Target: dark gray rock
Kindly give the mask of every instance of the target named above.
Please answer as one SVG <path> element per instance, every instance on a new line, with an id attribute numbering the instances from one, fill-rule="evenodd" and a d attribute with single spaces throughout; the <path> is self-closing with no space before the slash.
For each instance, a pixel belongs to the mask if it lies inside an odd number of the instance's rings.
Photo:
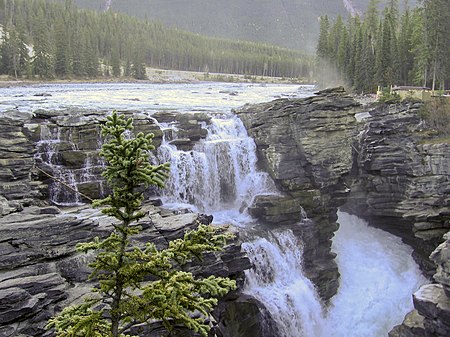
<path id="1" fill-rule="evenodd" d="M 276 226 L 300 222 L 303 208 L 311 222 L 303 227 L 301 235 L 307 239 L 304 253 L 305 271 L 317 287 L 323 300 L 329 300 L 337 291 L 339 274 L 331 250 L 331 239 L 336 228 L 336 215 L 337 207 L 345 202 L 345 197 L 348 192 L 345 179 L 352 169 L 352 139 L 357 133 L 355 114 L 360 111 L 360 104 L 347 95 L 341 87 L 318 92 L 316 96 L 303 99 L 280 99 L 272 102 L 246 106 L 236 111 L 249 133 L 255 140 L 262 168 L 268 172 L 274 180 L 279 190 L 285 194 L 281 197 L 267 196 L 258 196 L 249 211 L 263 222 Z"/>
<path id="2" fill-rule="evenodd" d="M 216 319 L 219 322 L 214 330 L 217 336 L 222 337 L 269 337 L 278 336 L 275 323 L 270 315 L 259 301 L 252 297 L 247 295 L 240 295 L 237 299 L 227 302 L 223 301 L 214 310 L 213 315 Z"/>
<path id="3" fill-rule="evenodd" d="M 210 123 L 211 118 L 208 114 L 199 112 L 193 113 L 181 113 L 164 111 L 160 111 L 152 115 L 159 123 L 167 123 L 176 126 L 177 130 L 176 133 L 172 131 L 166 135 L 166 138 L 171 141 L 171 144 L 184 151 L 190 151 L 198 140 L 206 138 L 208 132 L 205 127 Z"/>
<path id="4" fill-rule="evenodd" d="M 371 109 L 369 117 L 365 119 L 355 145 L 355 166 L 354 174 L 356 182 L 352 187 L 353 191 L 349 198 L 348 206 L 351 211 L 360 215 L 372 224 L 401 237 L 414 248 L 414 258 L 429 277 L 435 272 L 435 266 L 429 259 L 430 254 L 442 241 L 442 235 L 450 230 L 449 215 L 450 201 L 448 197 L 450 190 L 450 145 L 444 141 L 428 141 L 428 133 L 419 115 L 421 104 L 406 102 L 398 105 L 378 105 Z"/>
<path id="5" fill-rule="evenodd" d="M 7 215 L 0 218 L 0 336 L 48 336 L 45 327 L 47 320 L 64 307 L 80 300 L 90 289 L 88 278 L 91 269 L 87 266 L 94 255 L 77 253 L 75 249 L 76 243 L 86 241 L 96 236 L 105 236 L 111 231 L 111 219 L 87 208 L 82 208 L 62 213 L 57 207 L 28 207 L 21 212 Z M 150 204 L 143 208 L 150 216 L 141 222 L 142 232 L 136 238 L 136 244 L 144 246 L 147 242 L 153 242 L 160 248 L 167 247 L 168 241 L 183 236 L 186 230 L 194 229 L 199 223 L 209 224 L 212 220 L 211 216 L 195 214 L 167 214 L 163 217 L 159 214 L 160 210 Z M 238 285 L 242 288 L 244 277 L 244 270 L 251 267 L 250 261 L 241 250 L 238 237 L 228 243 L 223 252 L 218 254 L 206 254 L 203 261 L 193 261 L 185 266 L 185 270 L 192 272 L 198 276 L 209 276 L 213 274 L 236 279 Z M 155 327 L 146 327 L 154 331 L 163 331 Z M 220 322 L 223 326 L 228 323 Z"/>
<path id="6" fill-rule="evenodd" d="M 428 335 L 439 336 L 450 336 L 450 298 L 445 295 L 442 285 L 436 284 L 429 284 L 422 287 L 413 295 L 414 305 L 420 315 L 424 317 L 424 326 Z"/>

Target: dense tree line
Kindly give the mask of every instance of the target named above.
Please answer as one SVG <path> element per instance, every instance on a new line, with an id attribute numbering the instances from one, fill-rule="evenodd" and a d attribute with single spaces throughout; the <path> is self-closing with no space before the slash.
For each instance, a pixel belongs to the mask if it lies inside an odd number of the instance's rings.
<path id="1" fill-rule="evenodd" d="M 145 66 L 167 69 L 244 74 L 263 76 L 303 77 L 310 75 L 311 61 L 299 52 L 263 44 L 205 37 L 173 28 L 168 28 L 157 22 L 145 21 L 125 15 L 111 12 L 102 13 L 78 9 L 70 0 L 60 3 L 41 0 L 0 0 L 0 23 L 1 27 L 0 52 L 0 73 L 16 77 L 67 78 L 73 77 L 122 76 L 133 76 L 137 78 L 145 78 Z"/>
<path id="2" fill-rule="evenodd" d="M 406 4 L 404 12 L 399 14 L 398 5 L 398 0 L 390 0 L 381 14 L 378 9 L 378 0 L 371 0 L 367 11 L 364 15 L 363 19 L 358 16 L 351 17 L 346 24 L 339 16 L 333 23 L 325 16 L 320 19 L 320 34 L 317 46 L 317 54 L 320 64 L 330 63 L 337 68 L 341 76 L 347 79 L 355 90 L 359 92 L 374 92 L 378 86 L 403 85 L 411 85 L 428 86 L 434 89 L 449 89 L 450 82 L 450 0 L 422 0 L 417 8 L 410 10 Z"/>

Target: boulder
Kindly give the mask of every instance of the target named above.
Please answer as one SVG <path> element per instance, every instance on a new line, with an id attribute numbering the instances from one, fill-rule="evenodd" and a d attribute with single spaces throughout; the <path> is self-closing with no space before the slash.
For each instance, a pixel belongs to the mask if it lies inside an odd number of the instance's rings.
<path id="1" fill-rule="evenodd" d="M 414 305 L 419 314 L 424 317 L 424 326 L 428 335 L 437 336 L 450 336 L 450 298 L 446 296 L 442 285 L 436 284 L 429 284 L 422 287 L 413 295 Z"/>
<path id="2" fill-rule="evenodd" d="M 445 241 L 440 245 L 437 248 L 431 255 L 430 257 L 437 267 L 434 276 L 435 281 L 442 285 L 445 293 L 450 299 L 450 231 L 443 236 Z"/>

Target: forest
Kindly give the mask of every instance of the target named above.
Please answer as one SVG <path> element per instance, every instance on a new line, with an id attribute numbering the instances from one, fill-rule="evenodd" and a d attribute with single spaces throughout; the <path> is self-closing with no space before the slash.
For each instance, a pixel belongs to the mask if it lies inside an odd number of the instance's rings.
<path id="1" fill-rule="evenodd" d="M 300 52 L 260 43 L 206 37 L 174 28 L 169 28 L 158 22 L 144 20 L 113 12 L 98 12 L 76 7 L 71 0 L 67 0 L 63 3 L 57 3 L 41 0 L 0 0 L 0 75 L 8 75 L 15 78 L 39 78 L 44 79 L 63 78 L 132 77 L 139 79 L 146 79 L 145 66 L 163 69 L 167 69 L 240 74 L 258 76 L 274 76 L 296 78 L 310 76 L 314 61 Z"/>
<path id="2" fill-rule="evenodd" d="M 450 89 L 450 0 L 422 0 L 416 8 L 410 9 L 407 5 L 403 12 L 399 13 L 398 0 L 391 0 L 381 13 L 378 9 L 379 0 L 371 0 L 368 8 L 363 17 L 356 16 L 352 17 L 345 23 L 340 16 L 334 21 L 325 16 L 321 17 L 320 24 L 320 33 L 317 45 L 317 52 L 318 62 L 324 67 L 330 66 L 338 71 L 338 76 L 347 80 L 356 92 L 375 92 L 378 86 L 387 87 L 394 85 L 414 85 L 443 90 Z"/>

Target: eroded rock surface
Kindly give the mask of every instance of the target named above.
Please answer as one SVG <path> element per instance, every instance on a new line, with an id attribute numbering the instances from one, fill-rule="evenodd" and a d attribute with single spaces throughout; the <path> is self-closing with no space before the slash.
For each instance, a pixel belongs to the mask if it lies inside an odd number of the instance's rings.
<path id="1" fill-rule="evenodd" d="M 336 212 L 339 205 L 343 203 L 347 189 L 345 178 L 352 170 L 352 140 L 356 133 L 356 120 L 354 116 L 360 109 L 360 104 L 344 92 L 343 88 L 321 91 L 315 96 L 303 99 L 280 99 L 272 102 L 246 106 L 236 112 L 256 142 L 258 154 L 263 169 L 269 173 L 284 196 L 258 196 L 250 209 L 251 213 L 264 222 L 275 226 L 301 223 L 302 207 L 312 222 L 304 222 L 300 224 L 303 228 L 297 232 L 304 240 L 304 268 L 307 275 L 316 285 L 322 298 L 327 300 L 337 292 L 339 274 L 331 248 L 331 239 L 338 227 Z"/>
<path id="2" fill-rule="evenodd" d="M 80 254 L 75 251 L 76 243 L 86 241 L 95 236 L 107 236 L 111 229 L 111 219 L 87 208 L 61 212 L 55 207 L 43 208 L 31 207 L 19 212 L 0 218 L 0 245 L 1 249 L 0 266 L 0 336 L 39 336 L 48 335 L 44 329 L 48 319 L 64 307 L 78 300 L 89 291 L 88 275 L 90 271 L 87 265 L 92 259 L 91 255 Z M 182 236 L 186 230 L 193 229 L 200 223 L 209 224 L 213 217 L 191 213 L 161 216 L 159 209 L 148 204 L 145 209 L 151 217 L 144 218 L 141 224 L 144 229 L 135 239 L 137 244 L 153 242 L 160 248 L 167 247 L 168 241 Z M 242 287 L 244 270 L 250 268 L 251 264 L 240 248 L 240 244 L 237 238 L 228 243 L 223 253 L 217 254 L 207 254 L 202 262 L 188 264 L 186 269 L 200 276 L 208 276 L 212 274 L 234 278 Z M 227 297 L 223 303 L 236 299 L 239 293 L 235 292 Z M 226 324 L 220 321 L 216 324 Z"/>
<path id="3" fill-rule="evenodd" d="M 450 146 L 447 142 L 431 141 L 426 137 L 427 130 L 419 115 L 421 103 L 415 102 L 407 102 L 399 105 L 382 105 L 370 111 L 355 145 L 356 184 L 352 186 L 352 193 L 350 197 L 349 208 L 373 224 L 399 236 L 414 248 L 414 258 L 429 276 L 433 275 L 436 266 L 429 259 L 430 254 L 442 241 L 442 235 L 450 230 Z"/>
<path id="4" fill-rule="evenodd" d="M 449 234 L 442 236 L 450 230 L 450 147 L 447 140 L 429 137 L 430 131 L 420 117 L 421 102 L 408 101 L 401 104 L 380 105 L 371 109 L 363 121 L 361 131 L 355 141 L 355 162 L 353 174 L 354 182 L 346 208 L 367 220 L 372 224 L 399 236 L 414 249 L 413 256 L 424 272 L 430 278 L 434 273 L 434 280 L 439 283 L 422 286 L 414 296 L 415 310 L 407 315 L 403 323 L 392 330 L 388 336 L 395 337 L 424 336 L 446 336 L 450 335 L 449 324 L 449 277 L 450 273 L 449 256 Z"/>

